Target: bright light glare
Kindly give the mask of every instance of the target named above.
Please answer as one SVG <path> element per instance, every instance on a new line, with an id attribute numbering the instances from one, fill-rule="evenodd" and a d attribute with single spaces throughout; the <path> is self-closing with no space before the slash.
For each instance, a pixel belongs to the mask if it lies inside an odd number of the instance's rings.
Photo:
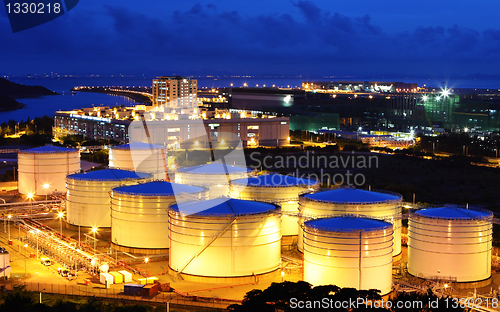
<path id="1" fill-rule="evenodd" d="M 32 199 L 34 194 L 32 193 L 28 193 L 27 196 L 28 199 Z"/>
<path id="2" fill-rule="evenodd" d="M 51 186 L 47 183 L 45 183 L 44 185 L 43 183 L 43 188 L 47 189 Z"/>
<path id="3" fill-rule="evenodd" d="M 425 94 L 422 98 L 422 99 L 424 102 L 428 100 L 428 96 L 426 95 Z"/>
<path id="4" fill-rule="evenodd" d="M 144 259 L 145 263 L 148 263 L 149 262 L 149 258 L 147 257 Z"/>
<path id="5" fill-rule="evenodd" d="M 450 89 L 445 89 L 447 88 L 443 89 L 442 88 L 441 94 L 446 97 L 446 96 L 450 95 L 451 91 L 450 93 Z"/>
<path id="6" fill-rule="evenodd" d="M 65 215 L 64 214 L 63 212 L 59 212 L 58 215 L 59 218 L 61 218 Z"/>
<path id="7" fill-rule="evenodd" d="M 96 227 L 92 227 L 92 232 L 95 233 L 97 232 L 98 228 Z"/>

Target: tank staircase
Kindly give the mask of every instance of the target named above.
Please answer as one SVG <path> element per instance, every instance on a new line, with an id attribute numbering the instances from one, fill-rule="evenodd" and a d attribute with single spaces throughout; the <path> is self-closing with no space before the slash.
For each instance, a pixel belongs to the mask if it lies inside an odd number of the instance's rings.
<path id="1" fill-rule="evenodd" d="M 226 224 L 224 226 L 216 235 L 212 236 L 210 240 L 204 245 L 203 245 L 201 249 L 191 256 L 186 263 L 178 273 L 177 271 L 176 277 L 179 279 L 183 280 L 182 273 L 191 262 L 200 255 L 216 240 L 227 232 L 227 230 L 231 228 L 238 218 L 239 217 L 236 217 Z"/>

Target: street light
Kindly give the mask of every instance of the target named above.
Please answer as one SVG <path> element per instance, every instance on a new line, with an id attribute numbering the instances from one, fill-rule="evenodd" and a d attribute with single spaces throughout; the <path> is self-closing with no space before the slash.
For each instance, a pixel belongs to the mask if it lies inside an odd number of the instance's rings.
<path id="1" fill-rule="evenodd" d="M 62 219 L 64 215 L 64 214 L 61 210 L 58 214 L 59 219 L 60 223 L 60 226 L 61 240 L 63 235 L 62 228 Z"/>
<path id="2" fill-rule="evenodd" d="M 284 277 L 285 273 L 282 269 L 281 273 L 282 283 L 284 281 Z"/>
<path id="3" fill-rule="evenodd" d="M 13 216 L 9 214 L 8 217 L 8 240 L 10 244 L 10 220 L 12 217 Z"/>
<path id="4" fill-rule="evenodd" d="M 28 245 L 26 244 L 24 245 L 25 251 L 25 274 L 24 274 L 26 277 L 26 267 L 27 255 L 27 251 L 26 250 L 28 249 L 26 249 Z"/>
<path id="5" fill-rule="evenodd" d="M 38 229 L 36 229 L 37 239 L 37 260 L 39 257 L 39 251 L 38 244 L 39 234 L 40 230 Z"/>
<path id="6" fill-rule="evenodd" d="M 50 186 L 50 184 L 46 183 L 44 185 L 43 183 L 43 188 L 46 189 L 46 202 L 48 198 L 48 189 Z"/>
<path id="7" fill-rule="evenodd" d="M 92 226 L 92 230 L 94 238 L 94 256 L 96 252 L 96 233 L 98 229 L 98 228 L 94 226 L 93 228 Z"/>
<path id="8" fill-rule="evenodd" d="M 144 260 L 146 264 L 146 286 L 148 282 L 147 281 L 148 277 L 147 264 L 149 260 L 149 259 L 147 256 Z"/>

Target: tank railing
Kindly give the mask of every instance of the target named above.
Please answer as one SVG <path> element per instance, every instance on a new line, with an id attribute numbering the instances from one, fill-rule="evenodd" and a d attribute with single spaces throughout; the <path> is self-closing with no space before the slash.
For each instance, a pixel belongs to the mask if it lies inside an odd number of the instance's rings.
<path id="1" fill-rule="evenodd" d="M 302 195 L 298 196 L 301 198 L 306 198 L 307 200 L 308 201 L 322 203 L 329 204 L 350 205 L 366 205 L 387 204 L 396 204 L 400 206 L 401 206 L 403 202 L 401 198 L 396 200 L 390 199 L 385 200 L 381 201 L 361 202 L 346 202 L 334 201 L 318 199 L 314 199 L 305 197 Z"/>
<path id="2" fill-rule="evenodd" d="M 234 183 L 234 180 L 232 180 L 234 185 L 235 184 L 239 186 L 238 187 L 247 187 L 268 188 L 288 188 L 293 187 L 308 188 L 320 188 L 317 186 L 320 182 L 315 183 L 311 183 L 309 184 L 305 183 L 291 184 L 293 183 L 281 185 L 262 185 L 257 183 L 253 183 L 251 182 L 246 184 Z"/>
<path id="3" fill-rule="evenodd" d="M 286 197 L 273 199 L 269 198 L 263 198 L 259 196 L 247 196 L 249 197 L 243 196 L 238 196 L 237 198 L 242 200 L 253 201 L 258 201 L 271 203 L 280 204 L 280 203 L 292 201 L 298 203 L 298 196 L 291 197 L 285 198 Z"/>
<path id="4" fill-rule="evenodd" d="M 84 175 L 80 173 L 69 175 L 65 178 L 68 180 L 83 181 L 87 181 L 108 182 L 123 182 L 139 180 L 150 179 L 152 176 L 152 174 L 147 172 L 138 172 L 128 169 L 110 168 L 108 168 L 113 170 L 114 169 L 123 171 L 127 171 L 133 173 L 146 174 L 147 176 L 146 177 L 142 177 L 138 176 L 135 178 L 120 178 L 115 174 L 113 175 L 117 178 L 115 180 L 94 178 L 89 178 L 79 177 L 75 178 L 71 176 L 73 175 Z"/>
<path id="5" fill-rule="evenodd" d="M 368 232 L 372 231 L 385 230 L 391 228 L 391 234 L 390 232 L 391 236 L 393 231 L 392 229 L 392 225 L 388 225 L 384 226 L 370 228 L 370 227 L 365 228 L 361 229 L 348 229 L 342 228 L 324 227 L 318 226 L 310 227 L 312 226 L 307 226 L 303 223 L 299 224 L 303 230 L 304 231 L 314 232 L 320 231 L 329 232 L 335 231 L 336 232 L 356 233 L 363 232 Z M 356 218 L 360 218 L 363 216 L 351 215 L 344 215 L 346 216 L 341 216 L 344 217 Z"/>
<path id="6" fill-rule="evenodd" d="M 475 207 L 472 208 L 466 205 L 445 204 L 443 205 L 434 205 L 428 208 L 435 208 L 439 208 L 443 207 L 450 208 L 458 210 L 458 209 L 462 209 L 461 212 L 465 214 L 471 218 L 477 220 L 494 221 L 494 216 L 492 211 L 486 209 Z M 418 214 L 421 209 L 414 211 L 409 211 L 409 216 L 414 217 L 427 218 L 434 219 L 459 220 L 468 220 L 461 217 L 457 217 L 435 216 L 429 216 Z M 478 215 L 478 216 L 468 213 L 467 210 L 482 212 L 489 215 Z"/>
<path id="7" fill-rule="evenodd" d="M 233 225 L 238 218 L 239 217 L 235 217 L 235 218 L 223 226 L 223 227 L 216 235 L 212 236 L 210 240 L 204 245 L 203 245 L 201 249 L 191 256 L 186 263 L 177 274 L 178 276 L 182 278 L 181 274 L 191 262 L 207 249 L 214 241 L 226 233 L 229 228 Z"/>

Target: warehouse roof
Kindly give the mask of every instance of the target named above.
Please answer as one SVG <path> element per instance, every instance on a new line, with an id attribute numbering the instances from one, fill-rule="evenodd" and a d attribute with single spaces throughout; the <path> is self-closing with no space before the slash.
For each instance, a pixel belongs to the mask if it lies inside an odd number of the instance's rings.
<path id="1" fill-rule="evenodd" d="M 240 179 L 232 181 L 232 183 L 240 184 L 244 184 L 250 186 L 258 186 L 277 187 L 300 186 L 306 186 L 306 187 L 318 184 L 316 180 L 309 179 L 297 178 L 291 176 L 276 174 L 270 174 L 266 175 L 262 175 L 257 177 L 253 177 L 246 179 Z"/>
<path id="2" fill-rule="evenodd" d="M 203 191 L 204 189 L 200 187 L 188 185 L 174 183 L 163 181 L 154 181 L 152 182 L 144 183 L 140 184 L 121 187 L 114 188 L 112 191 L 115 193 L 131 195 L 144 196 L 172 196 L 179 195 L 183 193 L 195 193 Z"/>
<path id="3" fill-rule="evenodd" d="M 312 200 L 329 202 L 333 203 L 360 204 L 369 204 L 385 202 L 392 201 L 397 201 L 402 199 L 401 195 L 394 193 L 383 193 L 379 192 L 362 190 L 353 188 L 340 188 L 332 190 L 303 195 L 304 197 Z"/>
<path id="4" fill-rule="evenodd" d="M 20 151 L 20 153 L 67 153 L 78 152 L 78 150 L 74 149 L 56 146 L 50 145 L 45 145 L 47 146 L 43 146 L 35 148 L 23 150 Z"/>
<path id="5" fill-rule="evenodd" d="M 492 212 L 485 210 L 467 209 L 450 206 L 448 207 L 441 207 L 424 209 L 414 212 L 419 215 L 432 218 L 451 219 L 455 219 L 470 220 L 480 218 L 488 217 L 492 216 Z"/>
<path id="6" fill-rule="evenodd" d="M 149 175 L 145 173 L 141 173 L 127 170 L 117 169 L 104 169 L 102 170 L 92 171 L 85 173 L 83 173 L 68 175 L 67 178 L 77 180 L 86 180 L 107 181 L 118 181 L 128 179 L 140 179 L 147 178 Z"/>
<path id="7" fill-rule="evenodd" d="M 392 228 L 392 224 L 384 221 L 374 219 L 354 217 L 352 216 L 346 216 L 340 217 L 319 219 L 311 220 L 304 223 L 306 227 L 320 230 L 336 232 L 351 232 L 362 231 L 379 230 Z"/>
<path id="8" fill-rule="evenodd" d="M 184 214 L 199 216 L 235 216 L 257 214 L 274 211 L 278 207 L 274 205 L 267 203 L 234 199 L 230 199 L 223 197 L 209 200 L 199 201 L 172 205 L 170 208 L 174 211 L 179 211 Z"/>

